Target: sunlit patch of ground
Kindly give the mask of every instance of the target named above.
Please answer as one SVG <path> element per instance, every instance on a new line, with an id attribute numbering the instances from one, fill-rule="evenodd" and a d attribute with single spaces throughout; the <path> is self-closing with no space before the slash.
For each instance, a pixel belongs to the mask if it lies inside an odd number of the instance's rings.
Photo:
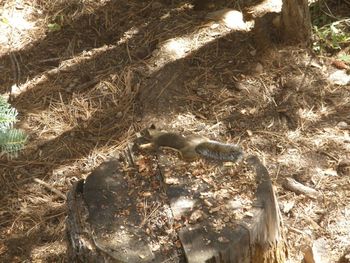
<path id="1" fill-rule="evenodd" d="M 65 195 L 73 182 L 88 175 L 95 167 L 111 156 L 120 152 L 141 128 L 148 126 L 149 111 L 163 98 L 166 106 L 151 116 L 156 125 L 186 133 L 195 133 L 222 140 L 241 144 L 248 153 L 258 154 L 265 162 L 277 186 L 281 204 L 293 201 L 293 208 L 283 215 L 287 230 L 291 258 L 297 263 L 302 256 L 301 249 L 312 239 L 325 237 L 330 245 L 333 259 L 337 259 L 349 245 L 348 221 L 350 208 L 349 176 L 338 174 L 337 169 L 339 161 L 350 157 L 350 143 L 349 130 L 337 126 L 341 121 L 349 122 L 350 88 L 327 85 L 318 70 L 308 67 L 309 57 L 303 50 L 287 48 L 272 52 L 266 57 L 259 57 L 254 44 L 249 37 L 250 21 L 243 21 L 239 13 L 226 10 L 203 16 L 193 12 L 190 4 L 176 3 L 170 7 L 163 4 L 156 6 L 152 1 L 144 2 L 124 1 L 112 4 L 108 1 L 37 1 L 32 5 L 27 1 L 5 1 L 0 12 L 0 55 L 5 56 L 8 52 L 22 50 L 15 58 L 22 77 L 13 92 L 13 103 L 20 112 L 20 125 L 30 136 L 27 147 L 17 159 L 1 160 L 0 255 L 10 261 L 59 262 L 65 259 L 65 200 L 33 179 L 38 178 Z M 318 202 L 285 190 L 281 187 L 283 178 L 291 176 L 323 193 L 324 201 Z M 286 88 L 277 84 L 304 71 L 311 79 L 303 89 L 296 90 L 296 98 L 284 93 Z M 8 65 L 0 68 L 8 78 L 1 83 L 2 90 L 15 83 L 11 59 Z M 282 116 L 285 111 L 295 113 L 296 130 L 289 128 Z M 141 47 L 146 47 L 146 55 L 141 58 L 137 51 Z M 139 103 L 140 92 L 147 90 L 141 97 L 147 102 Z M 155 48 L 149 48 L 153 40 L 158 40 Z M 157 103 L 146 104 L 153 97 Z M 238 31 L 242 39 L 233 34 Z M 55 29 L 54 24 L 61 26 Z"/>
<path id="2" fill-rule="evenodd" d="M 0 44 L 2 47 L 0 50 L 2 53 L 6 47 L 8 51 L 12 51 L 17 50 L 24 47 L 25 45 L 29 44 L 32 40 L 31 36 L 34 34 L 37 29 L 36 24 L 33 18 L 38 14 L 38 10 L 27 4 L 20 1 L 6 1 L 1 8 L 0 15 Z"/>

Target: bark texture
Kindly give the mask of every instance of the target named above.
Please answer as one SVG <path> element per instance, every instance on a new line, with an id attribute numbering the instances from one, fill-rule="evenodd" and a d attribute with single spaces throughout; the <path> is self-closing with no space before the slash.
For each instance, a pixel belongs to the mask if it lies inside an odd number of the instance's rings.
<path id="1" fill-rule="evenodd" d="M 283 38 L 285 42 L 295 43 L 299 43 L 303 46 L 309 46 L 311 43 L 311 22 L 309 9 L 307 0 L 283 0 L 282 13 L 282 25 L 281 31 L 283 35 Z"/>

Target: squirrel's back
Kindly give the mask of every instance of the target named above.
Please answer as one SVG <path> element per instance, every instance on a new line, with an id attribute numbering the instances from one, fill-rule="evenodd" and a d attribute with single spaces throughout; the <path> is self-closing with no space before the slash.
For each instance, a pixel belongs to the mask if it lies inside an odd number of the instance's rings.
<path id="1" fill-rule="evenodd" d="M 177 149 L 181 149 L 187 146 L 187 141 L 185 137 L 181 135 L 174 133 L 165 132 L 157 131 L 157 133 L 151 134 L 150 133 L 152 140 L 153 144 L 157 147 L 167 147 Z"/>
<path id="2" fill-rule="evenodd" d="M 241 148 L 237 145 L 221 143 L 216 141 L 211 140 L 205 137 L 198 135 L 194 135 L 184 136 L 180 134 L 164 131 L 162 131 L 152 128 L 144 131 L 143 135 L 150 143 L 144 145 L 143 148 L 150 147 L 157 149 L 161 147 L 165 147 L 173 149 L 178 151 L 181 155 L 184 160 L 192 161 L 201 157 L 214 160 L 223 161 L 228 161 L 235 162 L 240 160 L 243 156 L 243 152 Z"/>

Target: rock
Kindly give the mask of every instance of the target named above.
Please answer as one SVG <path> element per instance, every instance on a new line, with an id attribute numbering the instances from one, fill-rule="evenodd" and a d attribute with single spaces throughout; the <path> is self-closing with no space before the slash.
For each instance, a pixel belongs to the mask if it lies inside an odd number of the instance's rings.
<path id="1" fill-rule="evenodd" d="M 225 8 L 214 12 L 208 13 L 207 18 L 215 21 L 219 21 L 221 22 L 227 27 L 234 30 L 247 30 L 250 26 L 246 24 L 243 19 L 243 15 L 240 11 Z"/>
<path id="2" fill-rule="evenodd" d="M 290 201 L 286 201 L 281 204 L 282 205 L 282 209 L 281 209 L 284 214 L 288 214 L 293 208 L 295 204 L 295 201 L 293 200 L 288 200 Z"/>
<path id="3" fill-rule="evenodd" d="M 226 26 L 231 29 L 240 30 L 246 30 L 247 28 L 247 26 L 243 19 L 243 15 L 241 12 L 234 10 L 230 10 L 232 11 L 228 11 L 224 16 L 224 18 L 223 20 Z"/>
<path id="4" fill-rule="evenodd" d="M 123 114 L 122 112 L 117 112 L 116 116 L 118 119 L 122 118 Z"/>
<path id="5" fill-rule="evenodd" d="M 162 8 L 162 4 L 159 2 L 156 1 L 152 3 L 151 8 L 154 9 L 158 9 Z"/>
<path id="6" fill-rule="evenodd" d="M 252 56 L 255 56 L 257 52 L 257 51 L 258 50 L 254 49 L 249 52 Z"/>
<path id="7" fill-rule="evenodd" d="M 189 219 L 190 224 L 191 223 L 195 223 L 199 221 L 203 218 L 203 212 L 200 210 L 198 209 L 194 211 L 191 215 Z"/>
<path id="8" fill-rule="evenodd" d="M 263 68 L 262 64 L 258 62 L 255 66 L 254 68 L 254 72 L 260 74 L 263 72 Z"/>
<path id="9" fill-rule="evenodd" d="M 327 242 L 325 238 L 320 238 L 313 242 L 312 246 L 309 246 L 306 250 L 304 254 L 304 262 L 307 263 L 326 263 L 330 262 L 328 255 L 331 253 L 328 250 L 328 246 Z"/>
<path id="10" fill-rule="evenodd" d="M 206 94 L 206 93 L 205 89 L 199 89 L 196 91 L 197 95 L 202 96 Z"/>
<path id="11" fill-rule="evenodd" d="M 350 77 L 346 72 L 345 70 L 337 70 L 329 75 L 328 80 L 330 83 L 338 85 L 342 85 L 342 86 L 350 84 Z"/>
<path id="12" fill-rule="evenodd" d="M 337 124 L 336 126 L 341 129 L 345 129 L 349 128 L 349 125 L 344 121 L 342 121 L 338 123 Z"/>

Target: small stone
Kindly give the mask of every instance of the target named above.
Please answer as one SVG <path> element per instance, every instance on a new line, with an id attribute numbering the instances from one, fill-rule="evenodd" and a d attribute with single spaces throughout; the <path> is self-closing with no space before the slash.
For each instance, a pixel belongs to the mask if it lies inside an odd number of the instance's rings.
<path id="1" fill-rule="evenodd" d="M 202 211 L 197 209 L 198 210 L 196 210 L 191 214 L 190 218 L 190 222 L 193 223 L 197 222 L 198 221 L 203 217 L 203 213 Z"/>
<path id="2" fill-rule="evenodd" d="M 236 30 L 246 30 L 247 28 L 247 26 L 243 19 L 243 14 L 240 12 L 236 10 L 232 10 L 230 11 L 225 13 L 223 21 L 228 28 Z"/>
<path id="3" fill-rule="evenodd" d="M 241 91 L 245 89 L 244 83 L 243 85 L 241 82 L 234 82 L 233 87 L 232 85 L 232 89 L 237 89 L 235 90 Z"/>
<path id="4" fill-rule="evenodd" d="M 288 214 L 291 211 L 295 204 L 295 201 L 293 200 L 289 200 L 291 201 L 287 201 L 283 203 L 282 204 L 282 210 L 284 214 Z"/>
<path id="5" fill-rule="evenodd" d="M 226 208 L 230 210 L 234 210 L 242 208 L 242 203 L 240 201 L 234 200 L 230 200 L 226 206 Z"/>
<path id="6" fill-rule="evenodd" d="M 345 70 L 338 70 L 334 72 L 328 77 L 328 80 L 331 82 L 329 83 L 340 85 L 346 85 L 350 83 L 350 77 L 346 72 Z"/>
<path id="7" fill-rule="evenodd" d="M 348 124 L 344 121 L 340 121 L 342 122 L 337 123 L 337 127 L 341 129 L 345 129 L 349 128 Z"/>
<path id="8" fill-rule="evenodd" d="M 263 67 L 261 63 L 257 63 L 254 69 L 254 72 L 260 74 L 263 72 Z"/>
<path id="9" fill-rule="evenodd" d="M 156 1 L 152 3 L 151 8 L 154 9 L 158 9 L 162 7 L 162 4 L 159 2 Z"/>
<path id="10" fill-rule="evenodd" d="M 123 115 L 122 112 L 117 112 L 116 116 L 118 119 L 122 118 Z"/>
<path id="11" fill-rule="evenodd" d="M 203 89 L 199 89 L 195 92 L 198 93 L 196 94 L 200 96 L 205 95 L 206 91 Z"/>
<path id="12" fill-rule="evenodd" d="M 14 83 L 11 87 L 11 94 L 17 96 L 15 95 L 19 95 L 21 93 L 21 89 L 15 84 Z"/>
<path id="13" fill-rule="evenodd" d="M 249 52 L 252 56 L 255 56 L 257 52 L 257 51 L 258 50 L 254 49 Z"/>
<path id="14" fill-rule="evenodd" d="M 172 185 L 178 185 L 180 183 L 178 179 L 178 178 L 169 177 L 164 179 L 165 183 L 165 184 Z"/>

